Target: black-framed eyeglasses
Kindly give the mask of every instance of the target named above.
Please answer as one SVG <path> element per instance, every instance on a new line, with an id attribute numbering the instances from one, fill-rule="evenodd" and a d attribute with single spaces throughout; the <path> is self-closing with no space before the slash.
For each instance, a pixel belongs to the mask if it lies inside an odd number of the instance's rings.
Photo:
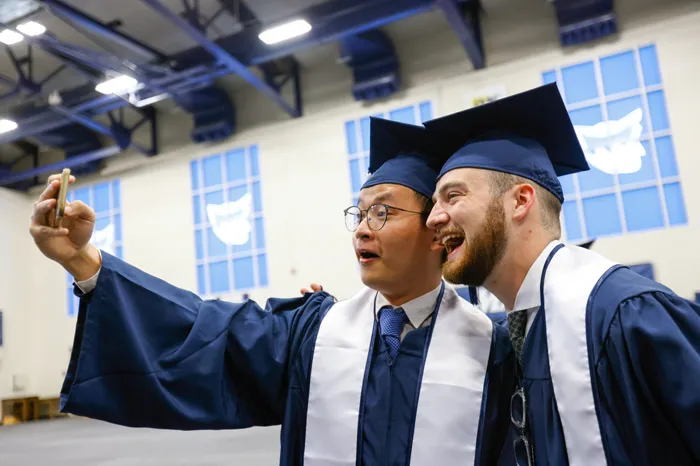
<path id="1" fill-rule="evenodd" d="M 415 214 L 423 214 L 424 212 L 413 211 L 384 204 L 373 204 L 367 209 L 361 209 L 357 206 L 350 206 L 344 210 L 345 222 L 346 227 L 350 232 L 355 232 L 365 217 L 367 218 L 368 226 L 371 230 L 378 231 L 385 225 L 389 209 Z"/>
<path id="2" fill-rule="evenodd" d="M 522 386 L 511 396 L 510 411 L 511 421 L 518 431 L 518 435 L 514 441 L 513 445 L 516 463 L 519 466 L 533 466 L 531 446 L 526 434 L 527 408 L 525 392 Z"/>

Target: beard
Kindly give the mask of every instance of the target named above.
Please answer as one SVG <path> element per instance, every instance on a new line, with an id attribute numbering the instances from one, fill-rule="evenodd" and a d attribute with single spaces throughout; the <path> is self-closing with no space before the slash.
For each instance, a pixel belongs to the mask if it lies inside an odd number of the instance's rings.
<path id="1" fill-rule="evenodd" d="M 505 252 L 507 241 L 505 222 L 505 212 L 500 198 L 494 198 L 487 208 L 482 227 L 479 232 L 470 238 L 465 237 L 463 250 L 457 258 L 443 264 L 443 275 L 448 282 L 472 286 L 482 286 L 496 265 L 501 259 Z"/>

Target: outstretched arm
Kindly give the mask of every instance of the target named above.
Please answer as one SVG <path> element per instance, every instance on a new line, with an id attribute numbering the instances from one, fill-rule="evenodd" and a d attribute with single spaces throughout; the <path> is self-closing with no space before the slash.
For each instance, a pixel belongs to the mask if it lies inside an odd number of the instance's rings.
<path id="1" fill-rule="evenodd" d="M 207 301 L 147 274 L 104 252 L 103 262 L 94 291 L 82 297 L 72 356 L 61 396 L 63 411 L 125 425 L 177 429 L 237 428 L 281 423 L 287 389 L 287 367 L 297 340 L 302 338 L 308 328 L 318 322 L 321 306 L 328 296 L 324 293 L 307 294 L 296 299 L 271 299 L 265 309 L 250 301 L 236 304 L 215 300 Z"/>

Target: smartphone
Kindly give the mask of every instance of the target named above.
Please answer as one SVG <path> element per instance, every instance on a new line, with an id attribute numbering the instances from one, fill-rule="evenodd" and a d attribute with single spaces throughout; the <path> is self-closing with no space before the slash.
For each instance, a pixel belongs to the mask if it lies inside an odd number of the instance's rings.
<path id="1" fill-rule="evenodd" d="M 65 167 L 62 172 L 61 178 L 61 182 L 59 190 L 57 197 L 57 201 L 55 213 L 54 225 L 57 229 L 62 227 L 62 222 L 65 210 L 67 194 L 69 183 L 70 176 L 71 170 Z"/>

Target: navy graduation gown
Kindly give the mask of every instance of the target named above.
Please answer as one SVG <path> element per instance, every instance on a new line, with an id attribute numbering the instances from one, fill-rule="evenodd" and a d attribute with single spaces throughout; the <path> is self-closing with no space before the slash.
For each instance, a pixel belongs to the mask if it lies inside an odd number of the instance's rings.
<path id="1" fill-rule="evenodd" d="M 586 316 L 586 333 L 589 351 L 589 361 L 595 406 L 602 437 L 602 442 L 608 464 L 623 465 L 700 465 L 700 334 L 700 306 L 678 297 L 672 291 L 619 265 L 601 277 L 589 300 Z M 523 349 L 523 384 L 527 400 L 527 422 L 537 465 L 568 465 L 567 448 L 551 377 L 548 353 L 545 303 L 535 317 Z M 506 453 L 510 459 L 503 464 L 511 464 L 513 453 L 512 442 L 516 435 L 512 429 Z"/>
<path id="2" fill-rule="evenodd" d="M 282 424 L 280 465 L 303 465 L 309 384 L 315 341 L 321 321 L 335 301 L 326 293 L 315 293 L 292 299 L 271 299 L 264 310 L 252 301 L 238 304 L 217 301 L 207 301 L 145 273 L 104 252 L 103 263 L 96 289 L 81 299 L 73 350 L 61 394 L 61 411 L 128 426 L 189 430 L 194 429 L 231 429 Z M 416 392 L 423 362 L 423 348 L 430 328 L 410 331 L 402 342 L 396 359 L 390 368 L 376 325 L 374 343 L 366 387 L 361 429 L 362 435 L 358 464 L 407 464 L 417 399 Z M 504 327 L 494 329 L 489 373 L 484 388 L 483 419 L 479 437 L 480 453 L 478 464 L 492 464 L 501 452 L 508 427 L 507 410 L 497 408 L 507 403 L 512 391 L 513 359 Z M 497 388 L 508 380 L 512 385 L 504 391 Z"/>

